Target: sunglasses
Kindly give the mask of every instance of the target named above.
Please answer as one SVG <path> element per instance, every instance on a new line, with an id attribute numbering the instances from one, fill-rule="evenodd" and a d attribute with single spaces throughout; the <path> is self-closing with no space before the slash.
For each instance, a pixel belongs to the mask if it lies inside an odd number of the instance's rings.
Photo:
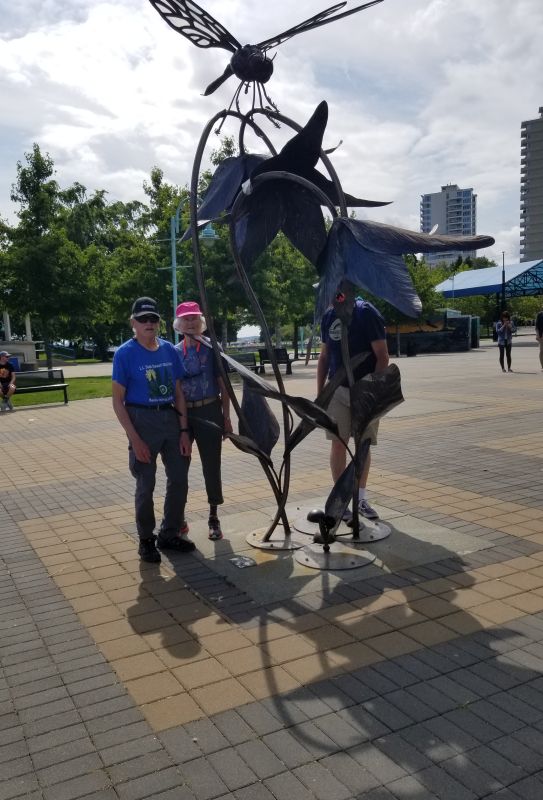
<path id="1" fill-rule="evenodd" d="M 160 321 L 160 317 L 154 314 L 148 314 L 144 315 L 140 315 L 134 319 L 139 323 L 157 323 Z"/>

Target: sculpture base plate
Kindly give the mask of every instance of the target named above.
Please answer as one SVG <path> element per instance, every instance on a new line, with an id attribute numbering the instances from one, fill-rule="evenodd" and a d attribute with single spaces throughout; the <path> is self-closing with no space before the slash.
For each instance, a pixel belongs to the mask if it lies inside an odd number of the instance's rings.
<path id="1" fill-rule="evenodd" d="M 370 520 L 360 517 L 359 520 L 359 535 L 357 539 L 352 539 L 352 529 L 343 522 L 339 526 L 335 535 L 338 537 L 349 537 L 349 544 L 367 543 L 381 540 L 386 538 L 391 535 L 391 527 L 380 520 Z M 313 536 L 319 532 L 319 527 L 317 523 L 313 523 L 307 520 L 307 514 L 311 509 L 308 507 L 306 514 L 298 517 L 293 521 L 292 525 L 295 530 L 300 533 Z"/>
<path id="2" fill-rule="evenodd" d="M 349 540 L 349 544 L 355 545 L 359 543 L 368 543 L 382 540 L 391 535 L 391 527 L 379 520 L 369 520 L 364 518 L 364 520 L 360 519 L 359 524 L 359 534 L 357 539 L 352 538 L 352 528 L 349 529 L 350 533 L 348 534 L 351 538 Z M 346 536 L 341 527 L 338 536 Z"/>
<path id="3" fill-rule="evenodd" d="M 300 539 L 294 538 L 291 534 L 287 535 L 281 527 L 277 527 L 272 533 L 267 541 L 263 540 L 268 529 L 262 528 L 252 532 L 247 535 L 245 541 L 253 547 L 265 550 L 273 550 L 277 551 L 282 550 L 297 550 L 303 547 L 305 542 Z"/>
<path id="4" fill-rule="evenodd" d="M 368 566 L 375 560 L 375 556 L 367 551 L 361 551 L 346 547 L 336 542 L 331 545 L 328 554 L 323 550 L 323 546 L 315 543 L 307 544 L 295 554 L 294 558 L 301 565 L 314 569 L 335 571 L 353 569 Z"/>

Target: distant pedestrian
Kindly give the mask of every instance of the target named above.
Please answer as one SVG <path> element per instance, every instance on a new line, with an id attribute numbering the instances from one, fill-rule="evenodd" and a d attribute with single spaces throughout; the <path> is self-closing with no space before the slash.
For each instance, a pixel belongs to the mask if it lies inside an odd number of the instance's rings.
<path id="1" fill-rule="evenodd" d="M 537 317 L 535 322 L 536 338 L 539 344 L 539 357 L 542 370 L 543 368 L 543 309 L 538 312 Z"/>
<path id="2" fill-rule="evenodd" d="M 184 515 L 187 494 L 191 444 L 187 422 L 187 410 L 180 380 L 185 374 L 173 344 L 157 336 L 160 318 L 156 303 L 151 297 L 141 297 L 134 302 L 130 320 L 135 337 L 120 346 L 114 354 L 112 377 L 112 397 L 114 411 L 129 439 L 129 469 L 136 480 L 135 511 L 141 561 L 160 563 L 161 557 L 156 547 L 184 552 L 194 550 L 194 543 L 179 534 L 179 524 Z M 167 479 L 163 515 L 157 539 L 154 534 L 155 520 L 153 494 L 155 486 L 157 459 L 160 453 Z"/>
<path id="3" fill-rule="evenodd" d="M 507 362 L 507 372 L 513 372 L 511 367 L 512 361 L 511 357 L 512 341 L 512 337 L 516 329 L 508 311 L 503 311 L 499 320 L 496 324 L 496 328 L 499 351 L 499 361 L 503 372 L 506 372 L 504 360 L 505 355 Z"/>
<path id="4" fill-rule="evenodd" d="M 0 381 L 1 401 L 0 412 L 9 411 L 13 413 L 14 409 L 11 398 L 16 389 L 16 384 L 15 371 L 13 365 L 8 361 L 11 354 L 6 351 L 0 351 Z"/>
<path id="5" fill-rule="evenodd" d="M 224 502 L 222 493 L 221 458 L 223 432 L 232 433 L 232 426 L 229 413 L 230 401 L 226 388 L 218 370 L 213 350 L 197 341 L 192 337 L 202 334 L 205 329 L 205 323 L 198 303 L 186 300 L 177 307 L 174 328 L 184 336 L 177 348 L 185 373 L 182 384 L 187 406 L 188 422 L 191 440 L 196 441 L 201 461 L 209 507 L 208 529 L 208 538 L 212 540 L 221 540 L 223 535 L 218 515 L 218 506 Z M 181 525 L 181 533 L 188 533 L 188 523 L 184 518 Z M 214 422 L 217 427 L 206 425 L 206 421 Z"/>

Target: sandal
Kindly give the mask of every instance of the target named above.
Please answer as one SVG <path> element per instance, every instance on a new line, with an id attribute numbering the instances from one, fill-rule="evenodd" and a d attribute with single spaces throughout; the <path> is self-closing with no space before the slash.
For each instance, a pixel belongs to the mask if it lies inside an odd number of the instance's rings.
<path id="1" fill-rule="evenodd" d="M 209 540 L 216 541 L 223 539 L 223 534 L 220 525 L 219 519 L 216 517 L 209 517 L 208 524 L 209 529 L 208 538 Z"/>

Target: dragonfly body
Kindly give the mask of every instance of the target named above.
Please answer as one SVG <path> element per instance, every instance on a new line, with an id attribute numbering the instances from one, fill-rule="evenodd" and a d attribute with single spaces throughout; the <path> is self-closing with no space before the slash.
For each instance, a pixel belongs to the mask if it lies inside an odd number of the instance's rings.
<path id="1" fill-rule="evenodd" d="M 243 82 L 250 82 L 255 81 L 261 83 L 267 83 L 273 74 L 273 63 L 271 59 L 266 56 L 265 52 L 256 45 L 245 45 L 232 56 L 230 65 L 235 75 Z"/>

